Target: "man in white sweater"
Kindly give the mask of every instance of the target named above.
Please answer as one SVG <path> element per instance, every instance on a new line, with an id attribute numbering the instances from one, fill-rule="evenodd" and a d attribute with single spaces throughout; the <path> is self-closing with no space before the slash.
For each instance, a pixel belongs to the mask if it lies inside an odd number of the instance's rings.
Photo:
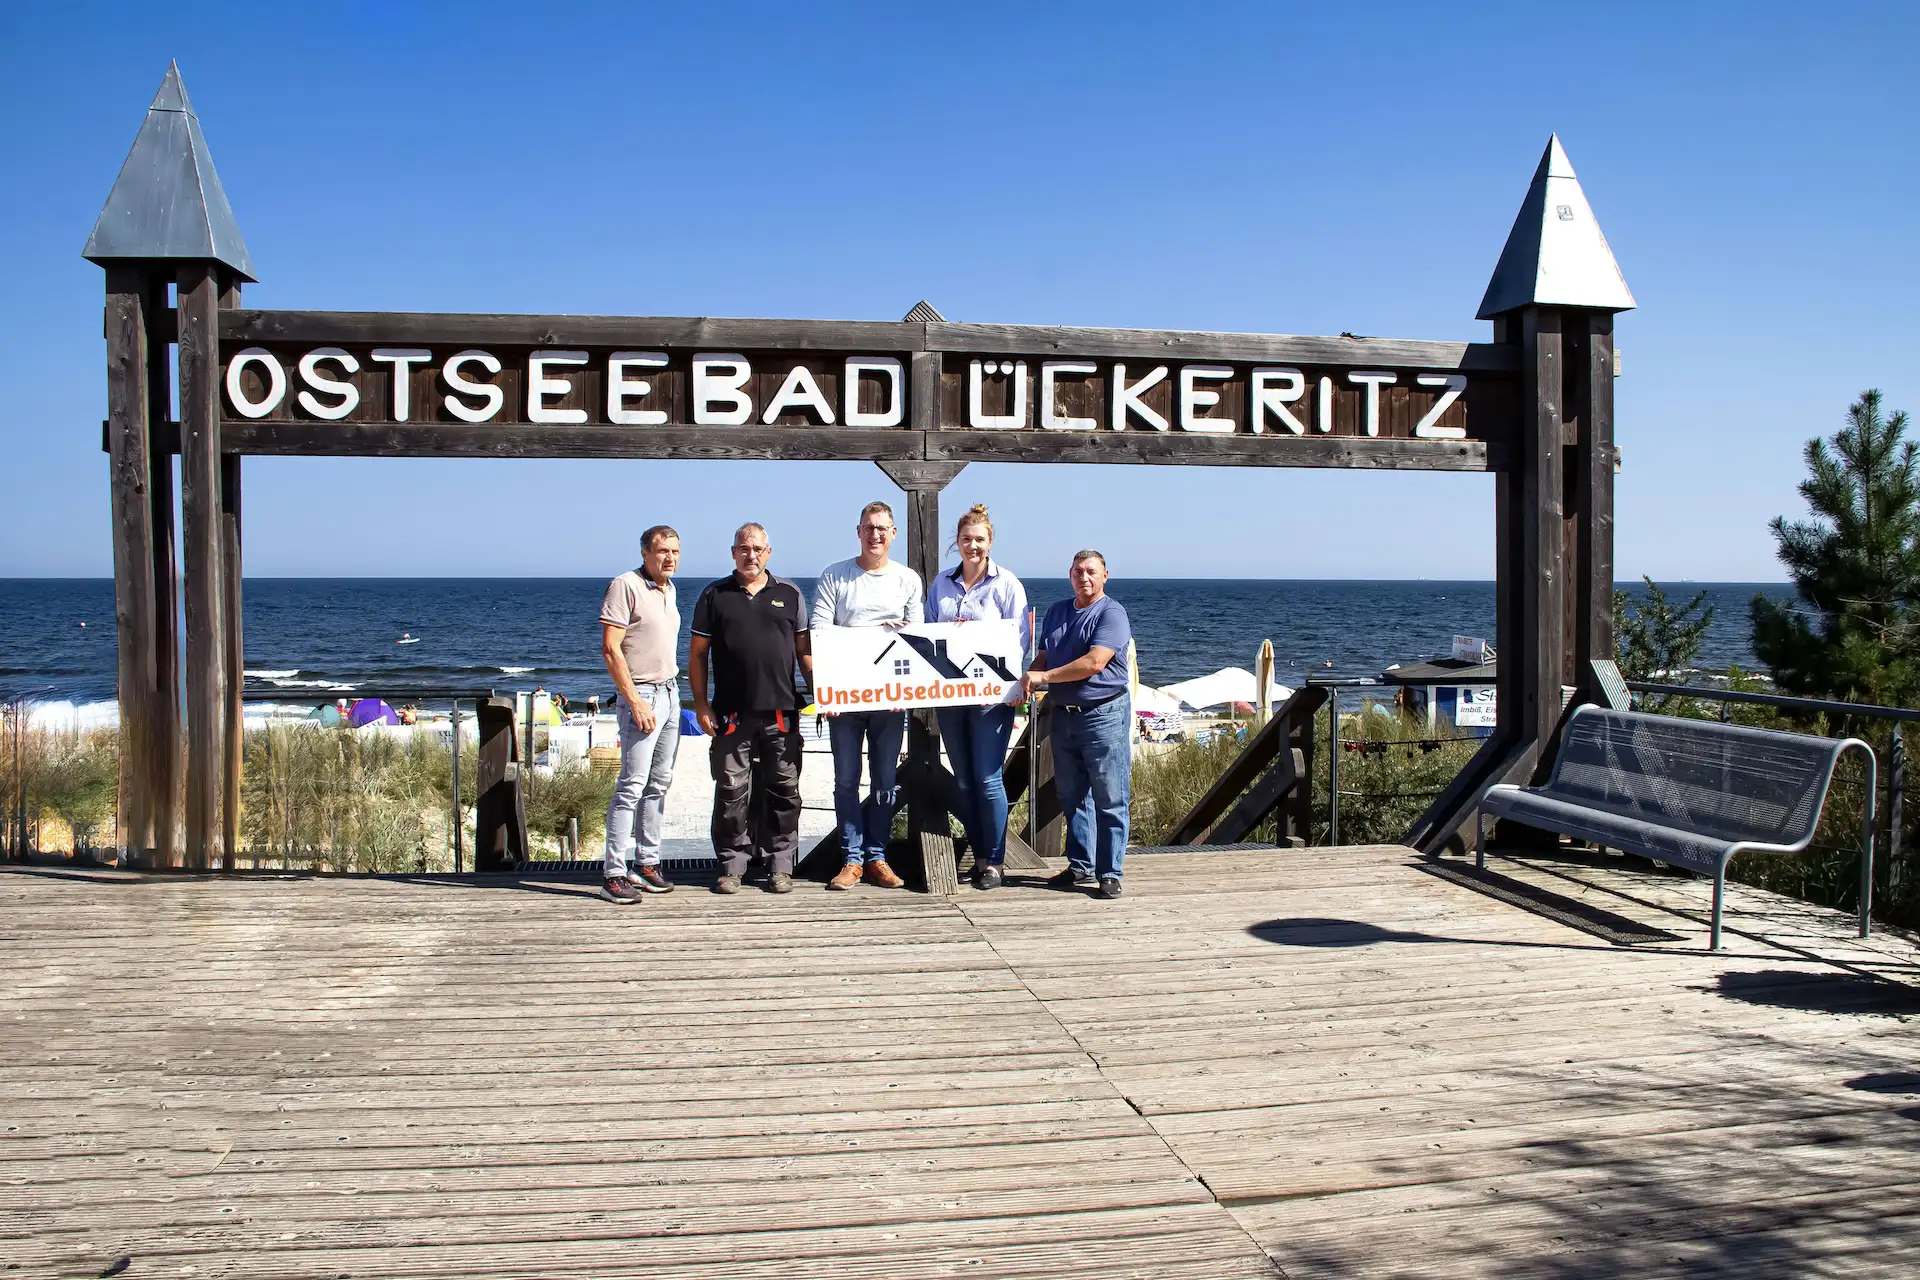
<path id="1" fill-rule="evenodd" d="M 906 714 L 899 710 L 838 711 L 828 718 L 835 777 L 834 795 L 836 818 L 843 844 L 844 866 L 827 887 L 846 891 L 865 878 L 871 884 L 892 888 L 905 883 L 885 862 L 894 815 L 899 805 L 897 774 Z M 875 501 L 863 508 L 856 531 L 862 549 L 857 557 L 829 565 L 820 575 L 810 617 L 812 627 L 896 627 L 924 621 L 922 583 L 916 572 L 889 559 L 889 548 L 897 533 L 890 505 Z M 864 804 L 860 796 L 862 747 L 866 754 L 870 789 Z"/>

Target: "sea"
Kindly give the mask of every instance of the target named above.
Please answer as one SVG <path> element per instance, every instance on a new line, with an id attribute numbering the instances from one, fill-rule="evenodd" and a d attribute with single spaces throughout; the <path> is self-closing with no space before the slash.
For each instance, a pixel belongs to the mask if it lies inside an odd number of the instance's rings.
<path id="1" fill-rule="evenodd" d="M 601 664 L 598 607 L 607 583 L 598 579 L 260 578 L 245 581 L 243 627 L 249 701 L 311 703 L 363 696 L 405 697 L 409 691 L 511 692 L 542 687 L 581 702 L 594 695 L 607 702 L 613 685 Z M 1307 675 L 1377 676 L 1390 665 L 1444 656 L 1455 634 L 1493 639 L 1495 587 L 1492 582 L 1283 580 L 1113 579 L 1108 593 L 1128 607 L 1144 684 L 1160 686 L 1233 666 L 1252 669 L 1262 640 L 1273 640 L 1279 684 L 1296 685 Z M 115 688 L 114 598 L 111 579 L 0 579 L 0 697 L 85 707 L 110 702 Z M 1756 594 L 1788 599 L 1792 588 L 1782 583 L 1685 583 L 1663 588 L 1679 603 L 1702 591 L 1715 612 L 1697 663 L 1702 671 L 1753 665 L 1748 604 Z M 1071 595 L 1065 579 L 1029 579 L 1029 599 L 1040 608 Z M 693 604 L 706 576 L 681 575 L 682 668 Z M 812 579 L 794 579 L 810 593 Z"/>

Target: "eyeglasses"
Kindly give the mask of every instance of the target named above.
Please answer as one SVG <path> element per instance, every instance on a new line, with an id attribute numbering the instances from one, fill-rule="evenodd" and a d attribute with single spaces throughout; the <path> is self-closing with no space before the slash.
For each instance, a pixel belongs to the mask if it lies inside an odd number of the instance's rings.
<path id="1" fill-rule="evenodd" d="M 891 533 L 895 531 L 893 525 L 883 526 L 872 524 L 864 524 L 859 527 L 859 532 L 866 534 Z"/>

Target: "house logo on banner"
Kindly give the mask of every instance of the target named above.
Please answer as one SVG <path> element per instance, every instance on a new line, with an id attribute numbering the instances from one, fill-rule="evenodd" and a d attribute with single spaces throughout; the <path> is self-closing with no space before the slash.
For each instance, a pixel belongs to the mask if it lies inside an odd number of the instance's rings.
<path id="1" fill-rule="evenodd" d="M 1024 658 L 1019 622 L 1011 620 L 916 625 L 902 629 L 821 627 L 812 631 L 816 704 L 821 711 L 921 708 L 952 705 L 989 705 L 1007 700 L 1017 684 Z"/>

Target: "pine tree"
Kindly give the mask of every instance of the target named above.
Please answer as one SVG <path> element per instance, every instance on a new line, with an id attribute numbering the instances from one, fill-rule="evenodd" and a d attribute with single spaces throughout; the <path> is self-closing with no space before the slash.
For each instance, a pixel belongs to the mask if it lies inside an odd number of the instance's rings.
<path id="1" fill-rule="evenodd" d="M 1795 522 L 1777 516 L 1771 523 L 1780 556 L 1796 587 L 1798 600 L 1778 603 L 1757 595 L 1751 605 L 1754 650 L 1783 692 L 1800 695 L 1910 705 L 1920 688 L 1916 605 L 1920 607 L 1920 446 L 1906 439 L 1907 413 L 1883 414 L 1880 392 L 1870 389 L 1848 410 L 1849 423 L 1829 440 L 1813 439 L 1804 450 L 1809 476 L 1798 487 L 1814 518 Z"/>

